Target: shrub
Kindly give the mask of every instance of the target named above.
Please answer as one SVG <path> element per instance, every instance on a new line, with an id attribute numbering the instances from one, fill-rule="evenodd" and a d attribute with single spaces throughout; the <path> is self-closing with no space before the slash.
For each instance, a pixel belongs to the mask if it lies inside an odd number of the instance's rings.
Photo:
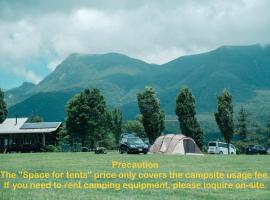
<path id="1" fill-rule="evenodd" d="M 95 154 L 106 154 L 107 153 L 107 149 L 104 147 L 97 147 L 95 150 Z"/>
<path id="2" fill-rule="evenodd" d="M 47 145 L 45 148 L 46 151 L 49 152 L 59 152 L 59 150 L 56 146 L 52 145 Z"/>

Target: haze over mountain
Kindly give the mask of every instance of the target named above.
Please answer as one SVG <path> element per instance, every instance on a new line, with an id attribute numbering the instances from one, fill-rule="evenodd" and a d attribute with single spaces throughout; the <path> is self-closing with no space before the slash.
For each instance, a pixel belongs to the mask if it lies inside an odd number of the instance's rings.
<path id="1" fill-rule="evenodd" d="M 143 61 L 120 54 L 114 53 L 95 55 L 72 54 L 67 58 L 49 75 L 37 85 L 30 85 L 24 84 L 20 87 L 6 92 L 6 97 L 9 107 L 9 115 L 27 116 L 33 113 L 41 116 L 46 120 L 63 120 L 65 115 L 65 105 L 68 99 L 86 87 L 96 87 L 102 90 L 109 105 L 121 108 L 126 119 L 132 119 L 138 112 L 136 98 L 136 94 L 146 86 L 153 86 L 161 100 L 161 104 L 168 115 L 174 115 L 175 98 L 180 88 L 185 85 L 190 87 L 196 99 L 197 107 L 199 113 L 210 113 L 214 111 L 215 107 L 216 94 L 220 92 L 225 88 L 229 89 L 233 95 L 235 105 L 242 103 L 247 105 L 251 102 L 257 101 L 261 101 L 261 98 L 268 98 L 270 87 L 270 45 L 252 45 L 248 46 L 223 46 L 212 51 L 200 54 L 181 57 L 171 61 L 162 65 L 149 64 Z"/>
<path id="2" fill-rule="evenodd" d="M 24 82 L 21 86 L 14 88 L 5 92 L 5 96 L 8 102 L 6 102 L 10 105 L 13 105 L 23 100 L 29 96 L 25 95 L 27 94 L 27 92 L 33 88 L 34 88 L 35 84 L 28 82 Z"/>

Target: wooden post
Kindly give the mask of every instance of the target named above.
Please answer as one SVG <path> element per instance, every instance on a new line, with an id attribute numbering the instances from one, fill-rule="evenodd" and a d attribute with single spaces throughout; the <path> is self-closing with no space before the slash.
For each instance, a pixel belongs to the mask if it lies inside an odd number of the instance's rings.
<path id="1" fill-rule="evenodd" d="M 44 148 L 46 143 L 45 138 L 45 134 L 43 132 L 42 137 L 42 144 Z"/>
<path id="2" fill-rule="evenodd" d="M 10 136 L 9 134 L 8 141 L 8 145 L 11 145 L 13 143 L 12 138 L 11 134 Z"/>
<path id="3" fill-rule="evenodd" d="M 8 136 L 4 138 L 4 145 L 5 147 L 9 145 L 8 141 L 9 143 L 8 138 Z"/>

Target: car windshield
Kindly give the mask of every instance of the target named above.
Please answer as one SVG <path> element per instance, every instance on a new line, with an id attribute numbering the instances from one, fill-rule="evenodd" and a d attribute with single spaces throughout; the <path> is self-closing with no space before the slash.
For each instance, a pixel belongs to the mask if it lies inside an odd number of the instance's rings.
<path id="1" fill-rule="evenodd" d="M 211 143 L 210 141 L 209 146 L 216 146 L 216 143 L 212 142 Z"/>
<path id="2" fill-rule="evenodd" d="M 139 138 L 128 138 L 127 141 L 128 143 L 137 144 L 143 144 L 144 142 Z"/>
<path id="3" fill-rule="evenodd" d="M 261 150 L 263 150 L 263 147 L 261 146 L 256 146 L 255 145 L 256 149 Z"/>

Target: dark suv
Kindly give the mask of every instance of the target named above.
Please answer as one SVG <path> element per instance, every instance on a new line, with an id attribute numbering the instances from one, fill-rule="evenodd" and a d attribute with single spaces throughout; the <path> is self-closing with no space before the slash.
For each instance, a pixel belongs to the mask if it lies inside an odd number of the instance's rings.
<path id="1" fill-rule="evenodd" d="M 261 146 L 257 145 L 249 145 L 246 149 L 246 154 L 267 154 L 267 153 L 266 149 Z"/>
<path id="2" fill-rule="evenodd" d="M 125 153 L 125 152 L 129 154 L 130 153 L 142 153 L 147 154 L 149 146 L 143 142 L 141 138 L 133 136 L 129 136 L 131 137 L 123 137 L 120 142 L 119 151 L 121 154 Z"/>

